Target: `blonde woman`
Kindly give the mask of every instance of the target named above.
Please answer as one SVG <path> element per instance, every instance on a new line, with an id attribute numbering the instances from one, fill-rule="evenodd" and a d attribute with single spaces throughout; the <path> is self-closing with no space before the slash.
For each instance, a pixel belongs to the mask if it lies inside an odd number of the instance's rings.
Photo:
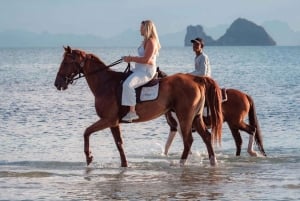
<path id="1" fill-rule="evenodd" d="M 123 57 L 124 61 L 129 63 L 130 62 L 135 62 L 135 68 L 131 70 L 134 72 L 125 80 L 123 84 L 122 101 L 122 105 L 130 107 L 130 111 L 123 117 L 123 121 L 131 122 L 139 118 L 138 114 L 137 114 L 135 109 L 136 101 L 136 97 L 135 88 L 143 85 L 149 81 L 153 78 L 156 72 L 156 58 L 161 47 L 155 25 L 151 20 L 141 21 L 140 32 L 144 39 L 140 47 L 138 47 L 138 56 L 127 56 Z"/>

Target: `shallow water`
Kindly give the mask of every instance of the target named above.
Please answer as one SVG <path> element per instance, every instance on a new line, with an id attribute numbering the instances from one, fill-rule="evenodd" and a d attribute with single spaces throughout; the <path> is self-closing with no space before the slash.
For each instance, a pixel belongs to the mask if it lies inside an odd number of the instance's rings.
<path id="1" fill-rule="evenodd" d="M 121 126 L 124 140 L 124 146 L 129 164 L 129 168 L 120 168 L 120 158 L 109 130 L 98 132 L 91 137 L 91 146 L 95 161 L 87 168 L 83 151 L 83 130 L 97 119 L 94 108 L 93 97 L 84 79 L 80 80 L 66 91 L 57 91 L 53 84 L 62 57 L 63 49 L 50 48 L 0 49 L 0 92 L 1 96 L 0 107 L 0 131 L 1 135 L 0 146 L 0 200 L 299 200 L 300 180 L 300 152 L 299 148 L 300 138 L 300 111 L 299 107 L 300 99 L 299 77 L 300 63 L 300 47 L 207 47 L 206 51 L 212 63 L 213 76 L 221 86 L 235 88 L 249 93 L 254 99 L 264 138 L 264 146 L 268 157 L 249 157 L 246 150 L 248 138 L 247 133 L 241 133 L 244 141 L 241 157 L 235 157 L 235 145 L 228 128 L 224 124 L 222 147 L 216 147 L 218 167 L 211 167 L 207 158 L 206 149 L 200 138 L 195 133 L 193 147 L 186 166 L 180 167 L 179 160 L 183 147 L 180 137 L 176 137 L 168 156 L 163 155 L 163 149 L 169 130 L 163 117 L 148 122 Z M 193 51 L 189 48 L 163 48 L 158 59 L 161 69 L 170 74 L 177 72 L 190 72 L 193 67 Z M 134 54 L 134 48 L 83 48 L 98 55 L 108 64 L 118 59 L 121 55 Z M 119 71 L 124 70 L 126 66 L 122 64 L 112 68 Z"/>

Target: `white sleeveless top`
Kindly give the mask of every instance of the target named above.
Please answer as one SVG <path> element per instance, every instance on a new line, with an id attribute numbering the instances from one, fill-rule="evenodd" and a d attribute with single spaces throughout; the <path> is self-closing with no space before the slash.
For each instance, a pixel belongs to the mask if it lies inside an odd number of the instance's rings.
<path id="1" fill-rule="evenodd" d="M 135 68 L 132 70 L 133 72 L 140 71 L 146 72 L 149 76 L 153 77 L 155 75 L 156 71 L 156 60 L 157 54 L 155 54 L 154 56 L 153 54 L 152 61 L 153 65 L 149 64 L 139 63 L 135 63 Z M 143 55 L 144 57 L 145 51 L 143 46 L 142 44 L 139 48 L 138 46 L 137 52 L 138 50 L 138 55 L 142 57 Z"/>

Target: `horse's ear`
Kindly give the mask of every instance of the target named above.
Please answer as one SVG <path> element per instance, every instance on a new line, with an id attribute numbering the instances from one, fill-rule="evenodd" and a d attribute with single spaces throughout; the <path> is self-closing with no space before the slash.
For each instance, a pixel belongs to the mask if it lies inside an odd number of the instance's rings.
<path id="1" fill-rule="evenodd" d="M 63 47 L 65 51 L 66 52 L 71 53 L 72 50 L 71 50 L 70 46 L 65 47 L 64 45 Z"/>

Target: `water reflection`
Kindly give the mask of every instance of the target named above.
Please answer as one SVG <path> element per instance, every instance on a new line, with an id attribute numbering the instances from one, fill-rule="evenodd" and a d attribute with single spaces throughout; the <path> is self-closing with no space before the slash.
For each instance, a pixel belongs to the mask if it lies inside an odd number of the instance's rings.
<path id="1" fill-rule="evenodd" d="M 219 200 L 224 194 L 221 189 L 226 182 L 226 178 L 220 169 L 213 167 L 196 166 L 180 167 L 176 167 L 170 166 L 167 168 L 162 169 L 156 166 L 147 168 L 140 166 L 142 167 L 111 169 L 97 169 L 87 168 L 85 178 L 88 183 L 89 196 L 93 199 L 109 199 L 124 200 L 124 198 L 131 200 L 165 200 L 169 199 L 174 200 L 196 200 L 202 198 L 210 200 Z"/>

